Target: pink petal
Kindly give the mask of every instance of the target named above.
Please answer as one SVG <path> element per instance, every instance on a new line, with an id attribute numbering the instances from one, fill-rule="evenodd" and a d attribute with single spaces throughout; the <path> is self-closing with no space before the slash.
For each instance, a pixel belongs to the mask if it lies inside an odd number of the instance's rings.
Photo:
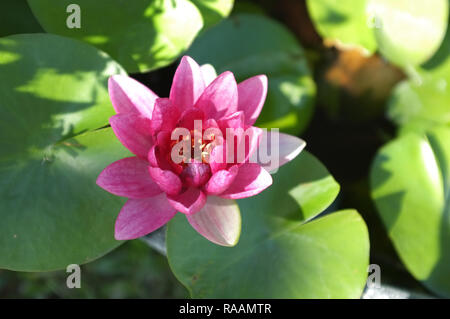
<path id="1" fill-rule="evenodd" d="M 246 163 L 239 167 L 239 171 L 234 181 L 226 191 L 220 194 L 220 197 L 232 199 L 239 199 L 253 196 L 261 192 L 272 184 L 272 178 L 270 174 L 258 164 L 250 163 Z"/>
<path id="2" fill-rule="evenodd" d="M 245 125 L 244 120 L 245 115 L 242 111 L 238 111 L 228 115 L 218 120 L 217 122 L 220 128 L 226 132 L 226 129 L 229 128 L 234 129 L 241 128 L 243 129 Z"/>
<path id="3" fill-rule="evenodd" d="M 184 192 L 178 195 L 172 196 L 167 197 L 169 202 L 176 210 L 180 212 L 188 215 L 196 213 L 205 205 L 206 201 L 206 195 L 202 191 L 197 188 L 191 187 Z"/>
<path id="4" fill-rule="evenodd" d="M 170 146 L 172 140 L 171 139 L 171 133 L 173 132 L 167 131 L 162 131 L 158 133 L 156 138 L 157 144 L 159 147 L 165 151 L 169 151 L 171 147 Z"/>
<path id="5" fill-rule="evenodd" d="M 212 174 L 213 174 L 220 170 L 226 169 L 228 165 L 227 166 L 226 155 L 226 146 L 225 144 L 221 144 L 214 147 L 210 155 L 209 160 L 209 166 L 210 164 Z"/>
<path id="6" fill-rule="evenodd" d="M 158 145 L 153 145 L 148 154 L 148 155 L 147 159 L 150 165 L 154 167 L 158 167 L 164 170 L 172 169 L 170 164 L 161 152 L 160 146 Z"/>
<path id="7" fill-rule="evenodd" d="M 258 151 L 253 154 L 249 160 L 253 163 L 258 163 L 268 171 L 271 172 L 275 172 L 278 168 L 292 160 L 299 155 L 306 145 L 305 141 L 297 137 L 271 130 L 273 131 L 266 131 L 262 136 Z"/>
<path id="8" fill-rule="evenodd" d="M 167 170 L 171 170 L 174 168 L 179 166 L 169 160 L 171 155 L 171 133 L 167 131 L 162 131 L 157 134 L 155 145 L 150 149 L 147 158 L 151 166 L 155 167 L 159 167 L 160 169 Z M 181 172 L 175 172 L 178 174 Z"/>
<path id="9" fill-rule="evenodd" d="M 163 129 L 171 132 L 175 127 L 178 121 L 181 114 L 179 110 L 171 103 L 169 99 L 165 98 L 158 98 L 155 103 L 154 109 L 152 114 L 151 127 L 153 133 L 157 133 Z"/>
<path id="10" fill-rule="evenodd" d="M 181 61 L 175 73 L 170 93 L 170 101 L 180 109 L 186 109 L 194 106 L 196 102 L 205 89 L 205 86 L 201 70 L 198 64 L 191 58 L 185 55 L 181 60 Z"/>
<path id="11" fill-rule="evenodd" d="M 108 86 L 110 98 L 114 108 L 117 113 L 138 113 L 150 119 L 152 114 L 154 104 L 158 96 L 145 86 L 137 81 L 127 76 L 121 75 L 114 75 L 109 78 Z"/>
<path id="12" fill-rule="evenodd" d="M 187 215 L 187 218 L 192 227 L 200 234 L 212 242 L 219 245 L 231 247 L 236 245 L 239 239 L 241 228 L 241 218 L 239 208 L 235 201 L 214 196 L 209 196 L 205 205 L 198 213 L 191 215 Z"/>
<path id="13" fill-rule="evenodd" d="M 242 136 L 240 136 L 238 148 L 235 151 L 235 162 L 240 164 L 248 162 L 249 158 L 253 155 L 258 148 L 263 134 L 263 129 L 256 127 L 248 127 Z"/>
<path id="14" fill-rule="evenodd" d="M 194 187 L 200 187 L 204 185 L 208 181 L 211 176 L 211 170 L 209 165 L 201 162 L 196 162 L 192 161 L 194 162 L 189 163 L 184 167 L 182 173 L 181 171 L 180 178 L 184 181 L 184 185 L 188 185 Z"/>
<path id="15" fill-rule="evenodd" d="M 225 191 L 232 184 L 236 177 L 239 170 L 238 166 L 233 166 L 227 170 L 220 170 L 215 173 L 209 180 L 207 184 L 205 185 L 204 189 L 208 195 L 217 195 Z"/>
<path id="16" fill-rule="evenodd" d="M 208 86 L 217 76 L 217 74 L 215 69 L 212 65 L 208 64 L 205 64 L 200 67 L 202 75 L 204 80 L 205 86 Z"/>
<path id="17" fill-rule="evenodd" d="M 219 128 L 219 125 L 218 125 L 216 120 L 212 119 L 209 119 L 204 122 L 204 129 L 211 128 Z"/>
<path id="18" fill-rule="evenodd" d="M 126 113 L 114 115 L 109 120 L 109 121 L 114 132 L 117 137 L 125 147 L 126 147 L 134 154 L 142 158 L 146 158 L 149 151 L 153 144 L 153 140 L 150 127 L 150 120 L 137 113 Z"/>
<path id="19" fill-rule="evenodd" d="M 147 160 L 149 161 L 150 165 L 154 167 L 158 167 L 160 166 L 160 162 L 158 156 L 157 149 L 157 145 L 153 145 L 150 150 L 148 154 Z"/>
<path id="20" fill-rule="evenodd" d="M 137 157 L 131 157 L 119 160 L 106 167 L 100 174 L 97 179 L 97 184 L 107 191 L 113 194 L 130 198 L 142 198 L 151 197 L 161 193 L 161 191 L 157 184 L 152 180 L 148 172 L 148 162 Z"/>
<path id="21" fill-rule="evenodd" d="M 174 217 L 177 212 L 168 202 L 164 193 L 153 197 L 142 199 L 129 199 L 122 208 L 116 221 L 115 226 L 115 240 L 129 240 L 144 236 L 152 232 L 166 224 L 170 219 Z"/>
<path id="22" fill-rule="evenodd" d="M 192 130 L 195 128 L 194 125 L 196 120 L 202 121 L 203 123 L 204 118 L 204 114 L 202 110 L 196 108 L 192 108 L 183 112 L 183 113 L 179 122 L 178 123 L 178 127 L 185 128 L 188 130 Z"/>
<path id="23" fill-rule="evenodd" d="M 259 116 L 265 101 L 267 93 L 268 81 L 266 75 L 259 75 L 250 78 L 238 84 L 238 110 L 245 112 L 245 121 L 247 126 L 252 126 L 255 122 Z"/>
<path id="24" fill-rule="evenodd" d="M 163 170 L 157 167 L 148 167 L 149 172 L 152 178 L 156 183 L 163 191 L 169 195 L 176 195 L 180 193 L 182 185 L 180 178 L 176 174 L 169 170 Z"/>
<path id="25" fill-rule="evenodd" d="M 231 72 L 227 71 L 217 77 L 205 90 L 196 103 L 196 107 L 204 111 L 206 119 L 207 118 L 221 119 L 220 118 L 237 111 L 238 96 L 237 85 L 234 76 Z"/>

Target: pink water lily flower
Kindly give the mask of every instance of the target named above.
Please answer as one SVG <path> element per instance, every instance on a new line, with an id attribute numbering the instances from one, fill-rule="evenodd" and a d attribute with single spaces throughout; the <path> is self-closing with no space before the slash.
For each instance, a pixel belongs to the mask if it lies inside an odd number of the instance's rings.
<path id="1" fill-rule="evenodd" d="M 109 93 L 116 114 L 110 118 L 110 124 L 116 136 L 135 156 L 118 160 L 107 167 L 98 175 L 97 184 L 110 193 L 129 198 L 119 213 L 115 226 L 115 239 L 120 240 L 134 239 L 150 233 L 164 225 L 179 212 L 184 214 L 194 229 L 208 240 L 223 246 L 232 246 L 236 244 L 240 235 L 241 221 L 239 208 L 235 200 L 257 195 L 272 184 L 272 178 L 269 172 L 297 156 L 305 145 L 304 141 L 292 136 L 274 132 L 263 134 L 263 130 L 253 126 L 262 109 L 267 94 L 267 79 L 265 75 L 258 75 L 237 84 L 232 72 L 225 72 L 214 78 L 204 67 L 200 67 L 192 58 L 184 56 L 174 76 L 169 98 L 160 98 L 148 88 L 128 76 L 116 75 L 109 78 Z M 264 150 L 265 154 L 277 154 L 276 162 L 263 163 L 251 160 L 258 150 L 277 147 L 276 152 Z M 194 134 L 174 139 L 172 135 L 178 128 Z M 184 150 L 173 151 L 182 142 L 186 142 L 196 155 Z M 231 128 L 240 133 L 230 139 L 224 132 Z M 174 161 L 173 154 L 181 155 L 182 161 Z M 200 136 L 196 135 L 198 123 L 201 127 Z M 216 133 L 205 135 L 209 129 Z M 243 149 L 240 160 L 237 155 Z"/>

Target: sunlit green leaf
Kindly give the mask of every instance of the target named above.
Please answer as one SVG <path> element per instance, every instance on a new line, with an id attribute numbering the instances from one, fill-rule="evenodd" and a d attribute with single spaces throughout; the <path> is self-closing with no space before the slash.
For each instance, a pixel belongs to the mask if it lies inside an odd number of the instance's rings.
<path id="1" fill-rule="evenodd" d="M 450 109 L 449 105 L 450 97 L 450 90 L 449 86 L 450 77 L 445 78 L 435 77 L 428 74 L 424 74 L 418 83 L 414 80 L 404 81 L 397 85 L 390 99 L 388 111 L 388 115 L 396 124 L 400 125 L 402 134 L 409 132 L 424 132 L 429 128 L 439 124 L 450 125 Z"/>
<path id="2" fill-rule="evenodd" d="M 208 28 L 221 21 L 221 20 L 229 15 L 233 7 L 234 0 L 191 0 L 197 7 L 200 11 L 202 15 L 204 22 L 204 28 Z"/>
<path id="3" fill-rule="evenodd" d="M 425 64 L 412 70 L 412 73 L 409 79 L 399 83 L 393 92 L 389 102 L 388 115 L 390 119 L 400 126 L 400 133 L 415 132 L 425 132 L 428 128 L 432 128 L 436 125 L 450 125 L 450 108 L 448 104 L 450 100 L 450 30 L 447 30 L 446 36 L 440 48 L 432 58 Z"/>
<path id="4" fill-rule="evenodd" d="M 366 8 L 367 0 L 307 0 L 308 11 L 316 28 L 325 41 L 331 42 L 340 47 L 358 47 L 363 49 L 368 53 L 372 53 L 376 50 L 377 46 L 372 29 L 374 23 L 366 13 Z"/>
<path id="5" fill-rule="evenodd" d="M 374 25 L 374 31 L 379 49 L 384 56 L 391 62 L 402 67 L 406 67 L 418 65 L 428 60 L 438 49 L 444 37 L 447 28 L 449 9 L 448 0 L 430 0 L 426 1 L 420 0 L 368 0 L 367 12 L 373 21 Z"/>
<path id="6" fill-rule="evenodd" d="M 176 58 L 189 46 L 203 25 L 203 19 L 198 9 L 190 0 L 135 0 L 131 1 L 117 0 L 80 0 L 75 2 L 80 6 L 81 18 L 81 28 L 68 28 L 66 22 L 71 13 L 66 13 L 67 6 L 74 2 L 71 0 L 28 0 L 33 12 L 46 31 L 85 41 L 103 50 L 124 66 L 129 73 L 147 71 L 170 64 Z M 202 3 L 207 1 L 198 1 Z"/>
<path id="7" fill-rule="evenodd" d="M 104 126 L 114 112 L 107 93 L 107 80 L 110 75 L 124 72 L 120 66 L 105 54 L 86 44 L 59 36 L 44 34 L 16 35 L 0 39 L 0 132 L 0 238 L 0 268 L 17 270 L 40 271 L 63 268 L 72 263 L 84 263 L 99 257 L 118 245 L 113 236 L 113 224 L 123 200 L 106 193 L 95 185 L 96 177 L 104 167 L 113 161 L 129 154 L 120 144 L 109 129 L 81 135 L 77 134 Z"/>
<path id="8" fill-rule="evenodd" d="M 349 210 L 330 214 L 309 222 L 332 203 L 339 190 L 339 186 L 323 166 L 311 155 L 305 152 L 292 162 L 284 166 L 274 176 L 274 184 L 258 196 L 238 201 L 242 216 L 242 233 L 239 243 L 233 248 L 221 247 L 211 243 L 195 232 L 182 215 L 176 216 L 169 224 L 167 234 L 167 249 L 169 262 L 176 276 L 189 290 L 193 298 L 359 298 L 365 285 L 369 254 L 368 234 L 365 224 L 357 212 Z"/>
<path id="9" fill-rule="evenodd" d="M 434 128 L 427 134 L 407 134 L 389 143 L 380 150 L 373 164 L 371 176 L 372 197 L 375 201 L 378 211 L 400 257 L 412 275 L 431 290 L 440 295 L 450 297 L 450 251 L 448 247 L 450 240 L 450 128 Z"/>

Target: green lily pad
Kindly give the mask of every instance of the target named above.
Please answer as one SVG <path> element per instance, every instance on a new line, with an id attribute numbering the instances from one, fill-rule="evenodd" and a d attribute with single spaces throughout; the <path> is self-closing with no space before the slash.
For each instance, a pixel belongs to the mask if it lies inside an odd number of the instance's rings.
<path id="1" fill-rule="evenodd" d="M 261 15 L 239 14 L 233 16 L 207 31 L 196 40 L 188 52 L 199 64 L 210 64 L 214 66 L 219 74 L 227 70 L 232 71 L 239 82 L 257 74 L 267 74 L 269 81 L 269 89 L 267 99 L 264 107 L 256 125 L 263 127 L 275 127 L 287 133 L 298 134 L 305 129 L 311 118 L 313 113 L 316 88 L 311 76 L 303 50 L 291 33 L 278 23 Z"/>
<path id="2" fill-rule="evenodd" d="M 89 43 L 106 52 L 125 67 L 129 73 L 144 72 L 168 65 L 188 47 L 203 26 L 203 19 L 201 13 L 191 1 L 183 0 L 135 0 L 131 1 L 115 0 L 80 0 L 76 2 L 80 7 L 81 15 L 81 28 L 67 28 L 66 21 L 70 13 L 66 13 L 66 8 L 74 2 L 70 0 L 29 0 L 30 7 L 44 29 L 48 32 L 78 39 Z M 215 6 L 211 4 L 210 8 Z"/>
<path id="3" fill-rule="evenodd" d="M 101 190 L 95 183 L 97 175 L 109 163 L 128 154 L 109 130 L 104 130 L 77 135 L 105 125 L 114 112 L 107 93 L 107 80 L 110 75 L 126 72 L 107 55 L 84 43 L 55 35 L 43 34 L 17 35 L 0 39 L 0 132 L 0 243 L 0 268 L 28 271 L 43 271 L 63 268 L 72 263 L 84 263 L 100 256 L 120 244 L 113 238 L 113 223 L 123 201 Z"/>
<path id="4" fill-rule="evenodd" d="M 367 13 L 373 18 L 375 25 L 374 31 L 379 50 L 391 62 L 402 67 L 416 66 L 426 61 L 432 57 L 438 49 L 445 35 L 448 23 L 449 7 L 448 0 L 431 0 L 427 1 L 417 0 L 368 0 Z"/>
<path id="5" fill-rule="evenodd" d="M 202 15 L 204 24 L 204 28 L 208 28 L 216 24 L 228 16 L 233 8 L 234 0 L 191 0 L 197 7 L 200 11 Z"/>
<path id="6" fill-rule="evenodd" d="M 388 112 L 388 117 L 398 125 L 400 126 L 400 133 L 405 134 L 409 132 L 426 132 L 427 128 L 432 128 L 437 125 L 450 125 L 450 109 L 447 104 L 450 99 L 450 29 L 448 29 L 446 36 L 440 48 L 432 58 L 425 64 L 414 69 L 410 78 L 399 83 L 394 90 L 389 101 Z"/>
<path id="7" fill-rule="evenodd" d="M 0 38 L 8 35 L 24 33 L 35 33 L 42 32 L 42 29 L 39 24 L 36 20 L 31 11 L 27 3 L 27 0 L 2 0 L 0 3 Z"/>
<path id="8" fill-rule="evenodd" d="M 448 247 L 450 240 L 450 128 L 440 127 L 431 130 L 426 134 L 407 134 L 389 143 L 380 150 L 374 161 L 371 173 L 371 181 L 372 195 L 380 215 L 391 239 L 399 255 L 407 268 L 415 278 L 421 281 L 428 288 L 441 296 L 450 297 L 450 251 Z"/>
<path id="9" fill-rule="evenodd" d="M 274 184 L 258 196 L 238 201 L 242 215 L 242 233 L 239 243 L 233 248 L 221 247 L 211 243 L 195 232 L 183 216 L 179 215 L 169 222 L 166 241 L 169 263 L 175 275 L 188 289 L 194 298 L 358 298 L 362 293 L 367 276 L 367 269 L 369 258 L 369 245 L 367 229 L 364 222 L 356 211 L 348 210 L 330 214 L 310 221 L 332 203 L 339 191 L 339 186 L 318 160 L 305 151 L 292 162 L 282 167 L 274 177 Z"/>
<path id="10" fill-rule="evenodd" d="M 78 39 L 89 43 L 108 53 L 125 67 L 129 73 L 148 71 L 168 65 L 189 47 L 195 37 L 202 27 L 207 28 L 217 23 L 229 14 L 233 6 L 233 0 L 136 0 L 126 4 L 123 0 L 101 0 L 97 1 L 83 0 L 76 2 L 80 6 L 81 18 L 81 28 L 68 29 L 66 21 L 70 13 L 66 13 L 66 8 L 74 1 L 66 0 L 55 2 L 51 0 L 28 0 L 34 13 L 46 31 Z"/>
<path id="11" fill-rule="evenodd" d="M 450 125 L 450 108 L 448 104 L 450 100 L 450 77 L 436 77 L 431 74 L 423 74 L 418 82 L 415 80 L 406 80 L 398 84 L 395 88 L 389 101 L 388 110 L 388 117 L 401 127 L 399 133 L 404 134 L 410 132 L 424 132 L 429 128 L 439 125 Z"/>
<path id="12" fill-rule="evenodd" d="M 372 30 L 374 22 L 366 14 L 366 10 L 367 0 L 360 0 L 356 1 L 352 0 L 307 0 L 308 11 L 316 28 L 320 34 L 326 41 L 334 43 L 339 47 L 347 48 L 357 47 L 363 49 L 368 55 L 377 50 L 377 44 Z"/>
<path id="13" fill-rule="evenodd" d="M 433 74 L 433 76 L 438 77 L 442 77 L 447 75 L 450 70 L 450 20 L 448 25 L 444 40 L 442 42 L 440 47 L 437 52 L 433 55 L 431 59 L 419 67 L 419 71 L 425 72 L 429 74 Z"/>

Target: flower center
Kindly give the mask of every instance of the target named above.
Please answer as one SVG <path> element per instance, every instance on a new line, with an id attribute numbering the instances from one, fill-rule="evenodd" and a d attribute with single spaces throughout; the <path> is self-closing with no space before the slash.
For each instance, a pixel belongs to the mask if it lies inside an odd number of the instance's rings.
<path id="1" fill-rule="evenodd" d="M 184 136 L 180 136 L 178 140 L 171 141 L 171 147 L 170 147 L 172 155 L 174 150 L 178 156 L 176 160 L 172 159 L 173 162 L 180 165 L 184 167 L 189 163 L 194 162 L 200 163 L 209 164 L 210 155 L 213 149 L 216 145 L 216 138 L 214 134 L 209 134 L 207 137 L 197 131 L 191 130 L 189 134 Z"/>

